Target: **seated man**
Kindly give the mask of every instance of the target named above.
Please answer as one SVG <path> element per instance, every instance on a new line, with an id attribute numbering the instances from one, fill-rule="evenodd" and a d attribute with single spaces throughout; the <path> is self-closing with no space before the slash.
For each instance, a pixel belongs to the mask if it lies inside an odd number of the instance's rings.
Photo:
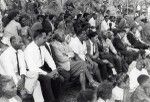
<path id="1" fill-rule="evenodd" d="M 100 59 L 99 55 L 98 44 L 99 40 L 98 39 L 98 34 L 96 32 L 90 31 L 89 35 L 88 33 L 88 38 L 90 38 L 86 41 L 87 49 L 87 54 L 92 60 L 93 61 L 97 62 L 99 66 L 102 78 L 104 79 L 102 80 L 107 80 L 110 74 L 111 75 L 112 75 L 112 71 L 108 60 L 104 60 Z"/>
<path id="2" fill-rule="evenodd" d="M 28 94 L 33 94 L 34 101 L 37 102 L 44 102 L 42 93 L 41 92 L 41 88 L 40 84 L 37 80 L 37 75 L 32 75 L 30 74 L 33 74 L 28 71 L 26 71 L 26 66 L 25 61 L 24 54 L 22 50 L 23 45 L 22 40 L 20 37 L 12 37 L 10 38 L 11 46 L 7 48 L 5 48 L 5 49 L 1 55 L 0 58 L 1 67 L 3 68 L 4 72 L 5 73 L 0 73 L 6 75 L 7 75 L 12 77 L 19 91 L 26 90 Z M 34 78 L 32 77 L 34 76 Z"/>
<path id="3" fill-rule="evenodd" d="M 102 36 L 99 36 L 100 44 L 99 46 L 100 58 L 105 59 L 106 59 L 111 63 L 112 63 L 114 68 L 115 68 L 117 73 L 119 73 L 123 72 L 122 66 L 121 63 L 122 63 L 121 60 L 120 55 L 119 57 L 118 53 L 115 48 L 113 44 L 112 43 L 111 38 L 110 40 L 108 35 L 109 33 L 108 32 L 104 32 L 103 31 Z"/>
<path id="4" fill-rule="evenodd" d="M 136 64 L 135 67 L 132 68 L 131 66 L 131 70 L 130 68 L 127 74 L 128 74 L 130 79 L 129 82 L 130 91 L 129 89 L 130 92 L 134 92 L 138 86 L 139 84 L 137 80 L 140 75 L 145 74 L 143 75 L 148 75 L 148 71 L 147 70 L 144 66 L 144 62 L 142 58 L 142 60 L 139 59 L 140 57 L 136 60 Z"/>
<path id="5" fill-rule="evenodd" d="M 137 30 L 137 27 L 133 27 L 129 30 L 131 31 L 127 34 L 127 37 L 132 46 L 134 46 L 134 48 L 143 49 L 148 49 L 149 47 L 149 46 L 145 44 L 138 39 L 137 39 L 135 35 Z"/>
<path id="6" fill-rule="evenodd" d="M 101 82 L 101 78 L 100 71 L 98 67 L 98 64 L 95 62 L 91 60 L 91 59 L 87 54 L 87 49 L 86 42 L 85 42 L 87 39 L 86 31 L 82 29 L 80 32 L 79 31 L 77 35 L 76 33 L 76 37 L 72 38 L 69 44 L 69 45 L 72 49 L 75 54 L 79 56 L 79 59 L 85 61 L 87 65 L 88 69 L 90 72 L 90 73 L 94 75 L 98 81 L 99 82 Z"/>
<path id="7" fill-rule="evenodd" d="M 113 41 L 113 44 L 116 49 L 121 55 L 125 57 L 128 64 L 130 64 L 134 59 L 136 55 L 137 57 L 138 53 L 138 52 L 130 50 L 128 50 L 128 46 L 125 45 L 123 39 L 124 41 L 123 37 L 124 38 L 126 31 L 124 30 L 120 30 L 116 36 L 115 37 Z"/>
<path id="8" fill-rule="evenodd" d="M 35 32 L 33 38 L 34 40 L 25 48 L 24 52 L 25 56 L 25 60 L 27 65 L 28 70 L 34 74 L 32 75 L 36 74 L 39 75 L 39 80 L 41 84 L 42 88 L 43 95 L 45 100 L 45 102 L 52 102 L 56 100 L 55 98 L 52 90 L 51 79 L 58 75 L 58 74 L 55 63 L 54 62 L 52 58 L 47 50 L 44 45 L 47 39 L 46 38 L 46 33 L 42 32 L 44 31 L 40 29 L 36 31 Z M 48 64 L 49 68 L 51 68 L 52 71 L 50 73 L 45 71 L 42 69 L 44 65 L 44 61 L 45 62 Z"/>
<path id="9" fill-rule="evenodd" d="M 149 93 L 150 95 L 149 91 L 150 89 L 150 80 L 149 76 L 145 75 L 141 75 L 137 78 L 139 85 L 134 92 L 131 97 L 131 102 L 150 102 L 150 98 Z"/>
<path id="10" fill-rule="evenodd" d="M 70 80 L 70 76 L 72 78 L 77 78 L 79 77 L 82 89 L 85 90 L 85 75 L 89 81 L 89 82 L 95 86 L 96 86 L 99 84 L 95 82 L 90 74 L 87 69 L 86 63 L 85 62 L 81 60 L 77 60 L 73 59 L 74 55 L 74 54 L 70 49 L 69 51 L 69 47 L 68 47 L 64 44 L 65 38 L 65 36 L 63 30 L 59 29 L 55 31 L 55 38 L 54 36 L 55 40 L 51 43 L 51 48 L 53 53 L 53 57 L 55 61 L 60 74 L 63 76 L 64 76 L 65 79 Z M 95 83 L 97 85 L 94 85 Z"/>

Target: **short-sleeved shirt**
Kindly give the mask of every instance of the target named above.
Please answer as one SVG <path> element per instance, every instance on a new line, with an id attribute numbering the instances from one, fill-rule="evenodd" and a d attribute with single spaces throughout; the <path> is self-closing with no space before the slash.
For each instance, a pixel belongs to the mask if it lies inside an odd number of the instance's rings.
<path id="1" fill-rule="evenodd" d="M 4 28 L 4 35 L 5 37 L 10 36 L 8 37 L 14 36 L 18 36 L 18 30 L 21 30 L 21 26 L 20 23 L 19 23 L 14 20 L 10 21 L 8 25 Z"/>

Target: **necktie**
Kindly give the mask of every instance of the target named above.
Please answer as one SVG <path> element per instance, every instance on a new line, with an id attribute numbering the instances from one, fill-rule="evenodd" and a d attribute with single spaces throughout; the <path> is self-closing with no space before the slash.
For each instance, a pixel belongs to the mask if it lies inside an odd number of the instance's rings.
<path id="1" fill-rule="evenodd" d="M 20 76 L 20 71 L 19 64 L 18 51 L 16 53 L 17 65 L 18 73 Z"/>
<path id="2" fill-rule="evenodd" d="M 46 48 L 50 54 L 51 56 L 52 54 L 52 53 L 50 49 L 46 43 L 45 46 Z"/>
<path id="3" fill-rule="evenodd" d="M 95 53 L 95 44 L 93 42 L 93 56 Z"/>
<path id="4" fill-rule="evenodd" d="M 40 56 L 41 63 L 42 65 L 42 55 L 41 48 L 39 46 L 39 50 L 40 54 L 39 52 Z"/>

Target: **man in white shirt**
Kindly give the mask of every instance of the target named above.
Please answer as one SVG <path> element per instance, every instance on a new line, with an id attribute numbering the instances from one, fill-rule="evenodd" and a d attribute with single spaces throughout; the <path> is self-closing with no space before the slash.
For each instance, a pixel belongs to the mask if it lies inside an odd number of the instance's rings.
<path id="1" fill-rule="evenodd" d="M 24 52 L 25 54 L 25 58 L 27 66 L 29 70 L 30 71 L 40 75 L 39 79 L 41 83 L 43 95 L 45 99 L 45 102 L 51 102 L 55 101 L 55 96 L 54 98 L 53 92 L 51 86 L 51 77 L 52 79 L 55 75 L 56 77 L 58 73 L 56 67 L 56 66 L 52 58 L 47 50 L 43 45 L 44 45 L 47 39 L 46 38 L 46 32 L 45 34 L 42 30 L 38 30 L 36 31 L 35 32 L 33 37 L 34 39 L 35 40 L 31 42 L 26 48 Z M 47 63 L 50 68 L 51 68 L 52 72 L 48 73 L 46 71 L 42 70 L 43 64 L 44 66 L 44 60 Z"/>
<path id="2" fill-rule="evenodd" d="M 89 23 L 91 27 L 92 31 L 94 31 L 95 33 L 96 29 L 96 22 L 97 16 L 94 12 L 92 15 L 92 17 L 89 21 Z"/>
<path id="3" fill-rule="evenodd" d="M 101 24 L 101 31 L 107 31 L 109 28 L 109 26 L 107 22 L 109 21 L 109 17 L 106 15 L 104 18 L 104 19 Z"/>
<path id="4" fill-rule="evenodd" d="M 130 80 L 129 84 L 130 90 L 130 92 L 134 92 L 135 90 L 139 85 L 137 81 L 137 79 L 140 75 L 145 74 L 143 75 L 148 75 L 148 73 L 146 69 L 144 68 L 143 64 L 143 60 L 137 60 L 136 67 L 132 68 L 128 73 Z"/>
<path id="5" fill-rule="evenodd" d="M 11 46 L 6 49 L 2 54 L 0 58 L 0 62 L 3 69 L 4 69 L 5 73 L 2 74 L 6 75 L 11 76 L 13 79 L 15 83 L 18 88 L 18 90 L 22 91 L 23 90 L 25 89 L 26 90 L 28 94 L 33 94 L 34 100 L 36 102 L 44 102 L 43 96 L 41 90 L 40 83 L 36 81 L 33 80 L 36 80 L 29 75 L 30 73 L 26 71 L 26 66 L 24 56 L 24 54 L 22 50 L 20 50 L 23 45 L 22 41 L 20 37 L 12 37 L 10 38 Z"/>
<path id="6" fill-rule="evenodd" d="M 87 39 L 86 31 L 83 30 L 79 33 L 78 33 L 77 37 L 74 38 L 70 41 L 69 46 L 71 47 L 75 54 L 77 54 L 81 60 L 85 61 L 87 63 L 88 69 L 93 75 L 95 75 L 99 83 L 100 81 L 101 83 L 101 77 L 100 72 L 98 68 L 98 64 L 91 60 L 92 59 L 88 56 L 87 55 L 87 49 L 86 42 L 85 42 Z"/>

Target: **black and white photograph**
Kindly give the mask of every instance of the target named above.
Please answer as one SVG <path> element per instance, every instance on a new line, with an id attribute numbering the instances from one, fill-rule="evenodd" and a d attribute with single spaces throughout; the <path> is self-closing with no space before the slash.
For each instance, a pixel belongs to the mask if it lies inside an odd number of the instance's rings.
<path id="1" fill-rule="evenodd" d="M 150 102 L 150 0 L 0 0 L 0 102 Z"/>

